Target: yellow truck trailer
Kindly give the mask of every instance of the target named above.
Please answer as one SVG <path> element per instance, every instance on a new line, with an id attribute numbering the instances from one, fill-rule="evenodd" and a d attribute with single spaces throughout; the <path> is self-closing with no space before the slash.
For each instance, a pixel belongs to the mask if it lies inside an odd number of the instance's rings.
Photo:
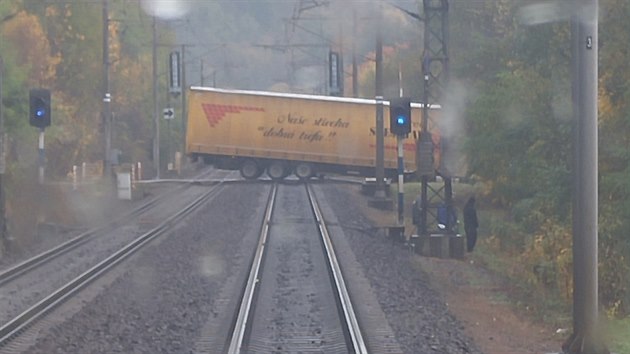
<path id="1" fill-rule="evenodd" d="M 254 179 L 266 172 L 273 179 L 281 179 L 293 173 L 302 180 L 324 172 L 348 173 L 374 177 L 376 161 L 376 100 L 267 92 L 190 87 L 188 97 L 188 110 L 186 140 L 187 155 L 195 159 L 201 158 L 221 169 L 239 169 L 243 178 Z M 420 135 L 422 104 L 412 103 L 412 134 L 403 142 L 405 170 L 411 172 L 416 171 L 416 140 Z M 397 145 L 395 135 L 389 133 L 389 103 L 384 101 L 384 165 L 387 175 L 395 175 L 397 166 Z M 431 109 L 431 114 L 435 114 L 437 110 Z"/>

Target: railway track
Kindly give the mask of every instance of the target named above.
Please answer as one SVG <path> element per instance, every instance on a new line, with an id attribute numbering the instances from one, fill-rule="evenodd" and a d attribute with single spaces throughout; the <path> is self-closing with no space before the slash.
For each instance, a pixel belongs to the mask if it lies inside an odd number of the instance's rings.
<path id="1" fill-rule="evenodd" d="M 130 212 L 120 216 L 106 224 L 92 229 L 80 234 L 73 238 L 51 249 L 36 255 L 0 272 L 0 286 L 1 286 L 50 261 L 61 255 L 66 253 L 87 242 L 98 235 L 112 231 L 117 227 L 133 220 L 168 198 L 188 187 L 190 185 L 182 185 L 154 198 L 134 209 Z M 196 179 L 209 175 L 210 171 L 203 171 Z"/>
<path id="2" fill-rule="evenodd" d="M 240 307 L 233 323 L 233 330 L 227 351 L 231 354 L 242 353 L 294 352 L 367 353 L 367 349 L 326 225 L 316 199 L 309 185 L 274 185 L 270 194 L 257 247 L 243 292 Z"/>
<path id="3" fill-rule="evenodd" d="M 58 288 L 0 326 L 0 348 L 4 347 L 17 338 L 31 326 L 51 311 L 69 299 L 87 285 L 105 274 L 123 260 L 136 252 L 149 242 L 171 229 L 179 222 L 197 209 L 222 190 L 223 184 L 219 181 L 193 200 L 173 214 L 148 231 L 143 233 L 94 265 Z M 116 227 L 130 222 L 153 207 L 168 200 L 176 193 L 181 193 L 184 188 L 176 188 L 142 205 L 131 212 L 108 224 L 80 235 L 55 248 L 38 255 L 0 273 L 0 290 L 12 282 L 28 277 L 30 273 L 43 269 L 45 265 L 56 260 L 63 255 L 67 254 L 94 239 L 98 235 L 102 235 L 112 232 Z M 18 292 L 17 297 L 21 297 Z"/>

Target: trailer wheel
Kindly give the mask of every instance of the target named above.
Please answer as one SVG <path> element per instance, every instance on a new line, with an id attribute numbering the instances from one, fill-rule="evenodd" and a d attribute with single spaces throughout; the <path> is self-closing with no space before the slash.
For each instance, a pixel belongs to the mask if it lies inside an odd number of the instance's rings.
<path id="1" fill-rule="evenodd" d="M 285 178 L 289 173 L 287 173 L 288 169 L 287 164 L 282 161 L 272 161 L 267 168 L 267 174 L 271 179 L 276 180 L 281 180 Z"/>
<path id="2" fill-rule="evenodd" d="M 240 169 L 240 173 L 243 178 L 251 180 L 256 179 L 262 174 L 263 170 L 255 160 L 251 159 L 247 159 L 242 162 Z"/>
<path id="3" fill-rule="evenodd" d="M 299 179 L 304 180 L 308 179 L 314 175 L 314 168 L 312 164 L 310 163 L 300 163 L 296 165 L 294 173 Z"/>

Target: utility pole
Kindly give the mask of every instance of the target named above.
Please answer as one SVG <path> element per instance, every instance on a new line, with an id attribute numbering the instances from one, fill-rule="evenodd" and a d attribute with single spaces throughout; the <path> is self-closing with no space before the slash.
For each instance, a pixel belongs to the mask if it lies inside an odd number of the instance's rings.
<path id="1" fill-rule="evenodd" d="M 3 104 L 3 82 L 4 64 L 1 56 L 0 59 L 0 248 L 0 256 L 6 247 L 7 238 L 6 229 L 5 204 L 6 199 L 4 186 L 5 184 L 4 177 L 6 165 L 6 147 L 7 145 L 4 125 Z"/>
<path id="2" fill-rule="evenodd" d="M 202 59 L 200 59 L 200 85 L 203 87 L 205 85 L 204 78 L 204 60 Z"/>
<path id="3" fill-rule="evenodd" d="M 159 109 L 157 79 L 157 28 L 156 17 L 153 15 L 152 22 L 152 66 L 153 88 L 152 97 L 153 95 L 154 113 L 154 122 L 153 131 L 154 135 L 153 146 L 153 161 L 156 172 L 155 179 L 160 179 L 160 122 Z"/>
<path id="4" fill-rule="evenodd" d="M 182 43 L 181 48 L 182 52 L 181 59 L 181 85 L 182 91 L 181 95 L 182 113 L 182 126 L 181 124 L 182 130 L 182 136 L 184 137 L 182 140 L 182 154 L 184 154 L 186 147 L 186 143 L 185 139 L 187 126 L 187 93 L 186 89 L 187 87 L 186 74 L 186 70 L 185 57 L 186 59 L 185 51 L 186 45 Z"/>
<path id="5" fill-rule="evenodd" d="M 352 57 L 352 82 L 353 92 L 352 94 L 354 98 L 358 98 L 358 68 L 356 54 L 356 49 L 357 27 L 357 21 L 356 10 L 353 10 L 353 24 Z"/>
<path id="6" fill-rule="evenodd" d="M 169 166 L 174 160 L 173 156 L 171 152 L 171 119 L 166 119 L 167 116 L 163 116 L 166 121 L 166 152 L 165 163 L 167 171 L 171 171 L 170 170 Z M 171 99 L 171 93 L 166 93 L 166 107 L 172 108 Z"/>
<path id="7" fill-rule="evenodd" d="M 597 108 L 598 88 L 598 0 L 581 0 L 577 2 L 577 11 L 571 18 L 572 53 L 573 61 L 572 69 L 573 73 L 572 101 L 575 120 L 574 151 L 573 220 L 573 333 L 563 346 L 563 351 L 568 354 L 609 354 L 598 331 L 598 226 L 597 222 L 598 210 L 598 112 Z"/>
<path id="8" fill-rule="evenodd" d="M 383 72 L 382 63 L 383 59 L 382 46 L 381 11 L 379 11 L 379 17 L 377 27 L 376 41 L 375 84 L 376 114 L 376 169 L 375 173 L 376 181 L 376 190 L 375 197 L 380 198 L 385 198 L 384 175 L 384 141 L 383 102 Z"/>
<path id="9" fill-rule="evenodd" d="M 38 181 L 40 185 L 44 185 L 45 171 L 45 160 L 46 162 L 45 155 L 45 128 L 39 128 L 38 149 L 39 154 L 38 173 Z"/>
<path id="10" fill-rule="evenodd" d="M 439 146 L 433 146 L 431 131 L 429 111 L 431 105 L 440 102 L 445 87 L 448 81 L 448 11 L 449 7 L 448 0 L 423 0 L 424 21 L 424 43 L 423 62 L 424 92 L 420 140 L 417 144 L 417 156 L 422 159 L 431 159 L 433 150 L 439 149 Z M 428 170 L 418 168 L 421 179 L 421 196 L 420 233 L 426 237 L 432 232 L 443 233 L 437 228 L 438 222 L 428 219 L 432 216 L 428 209 L 435 207 L 436 201 L 438 205 L 445 204 L 447 208 L 446 229 L 447 233 L 452 232 L 450 213 L 452 209 L 452 198 L 451 177 L 449 171 L 439 168 L 438 172 L 444 180 L 443 196 L 439 193 L 443 192 L 429 187 L 429 180 L 435 173 L 435 169 Z M 431 152 L 424 151 L 427 146 L 434 147 Z M 424 165 L 421 160 L 417 165 Z M 431 229 L 434 225 L 437 229 Z"/>
<path id="11" fill-rule="evenodd" d="M 111 123 L 111 109 L 110 105 L 111 99 L 110 89 L 109 70 L 109 21 L 108 0 L 103 0 L 102 16 L 103 20 L 103 41 L 102 45 L 103 55 L 102 61 L 103 67 L 103 91 L 102 120 L 104 129 L 104 133 L 103 137 L 104 141 L 104 169 L 103 174 L 105 179 L 108 180 L 111 176 L 111 135 L 112 130 Z"/>

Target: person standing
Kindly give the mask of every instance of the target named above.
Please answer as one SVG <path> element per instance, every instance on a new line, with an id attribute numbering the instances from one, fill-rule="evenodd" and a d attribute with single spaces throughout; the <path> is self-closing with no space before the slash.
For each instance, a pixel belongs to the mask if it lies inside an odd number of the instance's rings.
<path id="1" fill-rule="evenodd" d="M 463 210 L 464 223 L 464 227 L 467 240 L 467 248 L 468 252 L 472 252 L 476 243 L 477 238 L 477 234 L 478 222 L 477 215 L 475 207 L 475 197 L 471 196 L 466 203 Z"/>

